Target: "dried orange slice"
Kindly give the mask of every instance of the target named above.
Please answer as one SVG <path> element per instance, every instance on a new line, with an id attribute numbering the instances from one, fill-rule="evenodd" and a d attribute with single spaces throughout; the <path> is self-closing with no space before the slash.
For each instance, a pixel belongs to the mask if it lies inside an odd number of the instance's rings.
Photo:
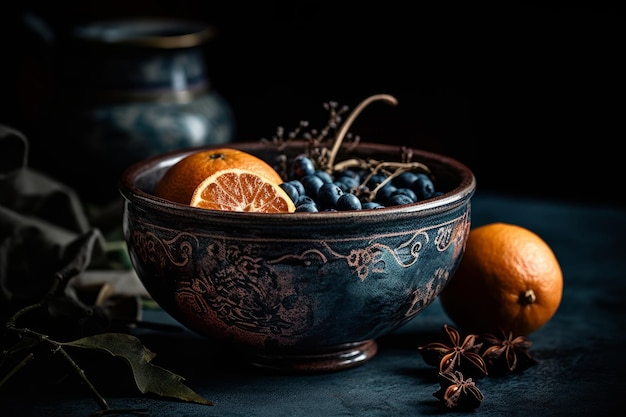
<path id="1" fill-rule="evenodd" d="M 295 205 L 287 193 L 274 181 L 247 169 L 231 168 L 218 171 L 201 182 L 195 190 L 191 199 L 190 206 L 216 210 L 271 213 L 290 212 L 295 212 Z"/>

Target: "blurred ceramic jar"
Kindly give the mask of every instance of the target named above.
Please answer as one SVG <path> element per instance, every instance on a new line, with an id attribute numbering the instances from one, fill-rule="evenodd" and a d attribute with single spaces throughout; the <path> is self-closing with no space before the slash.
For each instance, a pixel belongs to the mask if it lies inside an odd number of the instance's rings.
<path id="1" fill-rule="evenodd" d="M 74 152 L 91 172 L 96 168 L 109 191 L 116 187 L 118 177 L 122 170 L 131 164 L 147 157 L 169 151 L 188 147 L 231 142 L 234 138 L 235 122 L 229 103 L 212 87 L 207 71 L 204 46 L 214 35 L 214 29 L 209 25 L 184 20 L 164 19 L 136 19 L 100 21 L 76 27 L 72 33 L 72 40 L 62 72 L 63 90 L 67 93 L 63 113 L 69 114 L 67 134 Z M 90 180 L 89 190 L 94 191 Z"/>

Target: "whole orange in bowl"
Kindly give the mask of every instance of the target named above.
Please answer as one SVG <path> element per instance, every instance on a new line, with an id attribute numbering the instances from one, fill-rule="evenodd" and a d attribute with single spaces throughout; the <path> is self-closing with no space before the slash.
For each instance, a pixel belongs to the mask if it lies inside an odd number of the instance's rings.
<path id="1" fill-rule="evenodd" d="M 246 169 L 266 178 L 271 182 L 279 185 L 282 181 L 280 175 L 265 161 L 247 152 L 238 149 L 221 147 L 223 148 L 199 150 L 184 157 L 171 167 L 159 181 L 155 189 L 155 195 L 162 198 L 182 204 L 190 204 L 194 191 L 203 180 L 219 171 L 233 168 Z"/>
<path id="2" fill-rule="evenodd" d="M 541 327 L 551 319 L 559 307 L 563 291 L 563 277 L 561 268 L 553 251 L 542 238 L 530 230 L 518 225 L 503 223 L 491 223 L 471 230 L 467 240 L 465 252 L 458 268 L 453 277 L 440 295 L 440 300 L 445 312 L 459 327 L 468 332 L 479 333 L 495 333 L 501 331 L 511 332 L 515 335 L 527 335 Z"/>

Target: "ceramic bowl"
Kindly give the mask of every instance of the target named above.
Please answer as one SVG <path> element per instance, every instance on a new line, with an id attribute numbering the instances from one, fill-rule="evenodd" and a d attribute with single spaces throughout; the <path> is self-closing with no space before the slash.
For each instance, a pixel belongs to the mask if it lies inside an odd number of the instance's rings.
<path id="1" fill-rule="evenodd" d="M 413 319 L 433 302 L 453 275 L 463 254 L 470 227 L 470 202 L 475 190 L 475 176 L 465 165 L 448 157 L 414 149 L 413 160 L 426 164 L 435 175 L 437 188 L 443 195 L 413 204 L 380 209 L 340 212 L 264 214 L 205 210 L 175 203 L 153 196 L 155 186 L 167 168 L 198 148 L 171 152 L 147 159 L 127 168 L 120 179 L 120 190 L 124 200 L 123 229 L 132 264 L 148 292 L 163 309 L 186 327 L 202 335 L 233 346 L 251 363 L 264 368 L 307 372 L 340 370 L 363 364 L 377 353 L 376 339 L 388 334 Z M 390 161 L 399 158 L 400 146 L 361 143 L 351 154 Z M 277 151 L 260 142 L 232 143 L 232 146 L 274 163 Z M 303 150 L 297 143 L 285 149 L 284 153 L 295 155 Z"/>

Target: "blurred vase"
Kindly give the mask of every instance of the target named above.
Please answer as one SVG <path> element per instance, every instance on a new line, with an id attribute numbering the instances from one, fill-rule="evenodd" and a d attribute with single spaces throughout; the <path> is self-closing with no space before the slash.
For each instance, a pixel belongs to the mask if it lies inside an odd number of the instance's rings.
<path id="1" fill-rule="evenodd" d="M 205 44 L 215 35 L 212 26 L 184 20 L 162 19 L 131 19 L 127 20 L 101 21 L 76 27 L 72 33 L 71 44 L 62 72 L 64 103 L 63 112 L 68 115 L 69 126 L 66 131 L 75 155 L 79 155 L 84 168 L 99 175 L 108 190 L 117 193 L 117 179 L 122 170 L 135 162 L 157 154 L 182 148 L 231 142 L 234 137 L 235 122 L 229 103 L 212 87 L 208 76 Z M 86 188 L 94 192 L 92 178 Z"/>

